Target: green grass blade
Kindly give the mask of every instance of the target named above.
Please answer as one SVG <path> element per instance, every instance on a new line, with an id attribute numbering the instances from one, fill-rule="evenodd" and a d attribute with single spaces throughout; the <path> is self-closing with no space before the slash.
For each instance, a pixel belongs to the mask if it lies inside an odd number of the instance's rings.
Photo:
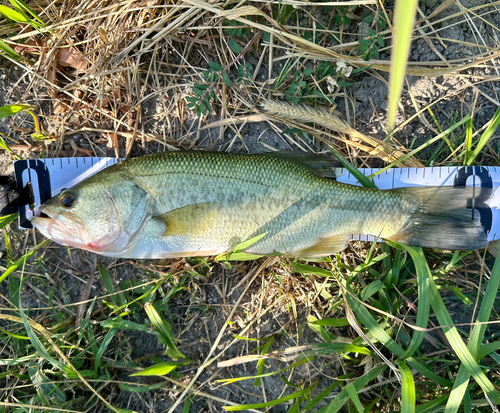
<path id="1" fill-rule="evenodd" d="M 46 26 L 45 24 L 39 17 L 26 3 L 21 0 L 10 0 L 11 4 L 15 6 L 23 9 L 31 15 L 34 19 L 38 21 L 38 22 L 42 27 Z"/>
<path id="2" fill-rule="evenodd" d="M 288 366 L 278 370 L 267 373 L 265 373 L 258 375 L 251 376 L 239 377 L 228 379 L 224 379 L 216 380 L 215 383 L 225 385 L 234 383 L 240 381 L 259 378 L 269 377 L 274 375 L 279 374 L 309 362 L 311 360 L 307 357 L 294 363 Z"/>
<path id="3" fill-rule="evenodd" d="M 336 318 L 325 318 L 327 319 L 315 320 L 309 323 L 312 324 L 316 324 L 314 325 L 324 326 L 341 327 L 348 326 L 349 324 L 348 320 L 344 318 L 334 319 Z"/>
<path id="4" fill-rule="evenodd" d="M 165 375 L 170 373 L 179 367 L 185 365 L 189 363 L 187 360 L 183 362 L 171 362 L 159 363 L 144 369 L 136 373 L 131 374 L 130 376 L 160 376 Z"/>
<path id="5" fill-rule="evenodd" d="M 337 380 L 332 383 L 312 400 L 303 407 L 302 411 L 305 412 L 313 407 L 331 393 L 336 387 L 340 386 L 343 382 L 344 381 Z M 350 375 L 344 375 L 346 376 L 342 376 L 339 378 L 345 378 Z"/>
<path id="6" fill-rule="evenodd" d="M 305 53 L 304 51 L 290 66 L 290 59 L 286 62 L 276 80 L 275 85 L 275 89 L 278 89 L 281 84 L 282 83 L 293 68 L 296 65 L 300 62 L 300 60 Z"/>
<path id="7" fill-rule="evenodd" d="M 30 19 L 28 18 L 23 14 L 6 6 L 2 5 L 0 5 L 0 14 L 2 15 L 6 18 L 13 21 L 20 23 L 30 24 Z"/>
<path id="8" fill-rule="evenodd" d="M 394 354 L 400 357 L 403 357 L 405 353 L 403 349 L 392 339 L 382 326 L 379 325 L 375 319 L 370 313 L 367 308 L 354 297 L 354 293 L 350 287 L 343 280 L 342 282 L 349 293 L 346 293 L 346 300 L 354 312 L 363 324 L 378 341 Z"/>
<path id="9" fill-rule="evenodd" d="M 473 126 L 472 119 L 470 119 L 466 124 L 466 140 L 465 144 L 466 148 L 464 163 L 466 166 L 470 156 L 472 146 L 473 130 Z"/>
<path id="10" fill-rule="evenodd" d="M 433 279 L 429 278 L 430 283 L 431 305 L 445 335 L 453 349 L 467 370 L 473 377 L 489 398 L 495 403 L 500 403 L 500 393 L 498 392 L 482 370 L 471 353 L 465 345 L 457 330 L 453 325 L 453 321 L 445 306 Z M 457 379 L 458 385 L 463 385 Z M 422 248 L 417 249 L 421 251 Z"/>
<path id="11" fill-rule="evenodd" d="M 116 329 L 110 329 L 105 336 L 97 352 L 96 351 L 95 359 L 94 363 L 96 372 L 99 367 L 100 367 L 100 363 L 101 359 L 111 342 L 113 338 L 117 331 Z"/>
<path id="12" fill-rule="evenodd" d="M 263 355 L 268 353 L 272 344 L 274 340 L 274 336 L 273 336 L 262 346 L 262 350 L 261 354 L 263 354 Z M 262 359 L 257 362 L 257 375 L 259 375 L 263 373 L 265 365 L 265 359 Z M 261 384 L 261 379 L 257 377 L 254 381 L 254 386 L 258 388 Z"/>
<path id="13" fill-rule="evenodd" d="M 330 146 L 330 151 L 332 152 L 342 165 L 346 169 L 354 176 L 363 187 L 369 188 L 378 189 L 374 182 L 362 173 L 354 166 L 344 158 L 341 154 L 331 147 Z"/>
<path id="14" fill-rule="evenodd" d="M 150 385 L 145 385 L 137 383 L 138 384 L 137 388 L 136 386 L 130 386 L 129 384 L 123 383 L 119 383 L 118 386 L 121 389 L 130 392 L 143 393 L 148 391 L 152 391 L 165 386 L 165 382 L 160 382 L 162 383 L 157 383 Z"/>
<path id="15" fill-rule="evenodd" d="M 391 54 L 391 61 L 388 102 L 388 130 L 391 131 L 394 127 L 398 106 L 398 102 L 402 92 L 408 57 L 410 52 L 412 34 L 418 2 L 418 0 L 397 0 L 395 4 L 394 18 L 393 21 L 394 33 L 392 37 L 393 43 Z"/>
<path id="16" fill-rule="evenodd" d="M 224 410 L 229 411 L 242 411 L 246 410 L 253 409 L 265 408 L 275 406 L 288 401 L 299 398 L 311 391 L 316 385 L 316 384 L 308 387 L 302 390 L 283 397 L 279 399 L 263 403 L 251 404 L 235 406 L 223 406 Z"/>
<path id="17" fill-rule="evenodd" d="M 373 380 L 388 367 L 385 365 L 375 367 L 366 374 L 352 382 L 357 392 L 361 391 L 366 385 L 368 383 Z M 327 413 L 335 413 L 339 411 L 345 404 L 349 400 L 349 396 L 345 388 L 344 388 L 329 405 L 324 408 L 319 410 L 318 412 Z"/>
<path id="18" fill-rule="evenodd" d="M 401 246 L 409 252 L 413 259 L 417 270 L 417 274 L 426 275 L 428 282 L 429 295 L 433 297 L 432 299 L 434 311 L 437 313 L 440 308 L 440 324 L 453 324 L 451 318 L 445 309 L 444 304 L 431 277 L 431 274 L 421 248 L 416 248 L 405 246 Z M 496 390 L 493 389 L 491 384 L 472 357 L 470 352 L 468 357 L 463 363 L 454 384 L 454 389 L 453 396 L 449 398 L 450 408 L 453 404 L 453 409 L 448 411 L 456 411 L 460 405 L 460 402 L 467 387 L 468 379 L 467 375 L 469 371 L 467 364 L 471 370 L 473 367 L 475 374 L 482 379 L 482 383 L 495 397 Z M 467 357 L 467 351 L 464 344 L 455 328 L 445 328 L 445 334 L 452 336 L 454 340 L 454 344 L 462 349 L 462 353 L 457 352 L 460 358 Z M 486 322 L 490 315 L 487 306 L 481 314 L 486 317 Z M 492 283 L 495 293 L 498 288 L 498 284 Z"/>
<path id="19" fill-rule="evenodd" d="M 409 252 L 411 257 L 412 257 L 417 275 L 418 289 L 418 304 L 416 325 L 424 329 L 427 327 L 430 311 L 430 303 L 429 280 L 431 275 L 424 256 L 415 248 L 395 243 L 389 242 L 389 244 L 401 249 L 404 249 Z M 419 331 L 417 329 L 414 333 L 405 353 L 404 358 L 406 358 L 414 354 L 424 339 L 425 331 Z"/>
<path id="20" fill-rule="evenodd" d="M 442 139 L 446 136 L 451 132 L 465 123 L 471 118 L 467 115 L 461 120 L 448 128 L 448 129 L 431 139 L 414 150 L 396 160 L 389 165 L 368 176 L 368 178 L 372 178 L 378 175 L 395 166 L 409 158 L 415 155 L 438 140 Z"/>
<path id="21" fill-rule="evenodd" d="M 359 398 L 357 391 L 353 383 L 352 382 L 347 384 L 344 388 L 348 395 L 351 400 L 359 413 L 364 413 L 364 409 Z"/>
<path id="22" fill-rule="evenodd" d="M 159 335 L 164 341 L 168 347 L 168 352 L 171 357 L 175 360 L 186 357 L 177 349 L 174 343 L 174 339 L 170 331 L 170 327 L 160 316 L 155 309 L 150 303 L 146 303 L 144 308 L 152 324 L 157 331 Z"/>
<path id="23" fill-rule="evenodd" d="M 32 328 L 30 324 L 20 302 L 19 310 L 26 332 L 29 338 L 31 343 L 39 355 L 40 356 L 56 368 L 64 372 L 69 371 L 64 364 L 54 359 L 49 353 L 45 347 L 38 338 Z"/>
<path id="24" fill-rule="evenodd" d="M 403 362 L 399 362 L 399 366 L 401 375 L 402 383 L 401 382 L 402 390 L 401 413 L 414 413 L 415 411 L 416 398 L 415 385 L 412 373 L 408 366 Z"/>
<path id="25" fill-rule="evenodd" d="M 14 213 L 12 214 L 11 214 L 0 217 L 0 228 L 3 228 L 10 223 L 17 219 L 18 215 L 18 213 Z M 1 137 L 0 139 L 1 141 Z M 0 145 L 1 147 L 1 143 Z"/>
<path id="26" fill-rule="evenodd" d="M 446 395 L 439 396 L 433 400 L 429 402 L 423 404 L 416 407 L 415 412 L 416 413 L 429 413 L 443 410 L 440 406 L 448 400 L 450 396 L 450 394 L 444 394 Z"/>
<path id="27" fill-rule="evenodd" d="M 497 257 L 495 261 L 482 303 L 481 304 L 477 319 L 478 323 L 488 322 L 493 306 L 500 284 L 500 261 Z M 459 369 L 458 373 L 445 410 L 446 413 L 453 413 L 457 412 L 463 399 L 469 383 L 471 373 L 463 363 Z M 486 328 L 486 324 L 477 324 L 474 327 L 468 343 L 468 348 L 472 357 L 479 361 L 481 357 L 481 346 Z"/>
<path id="28" fill-rule="evenodd" d="M 255 260 L 262 257 L 262 255 L 254 255 L 245 253 L 244 250 L 248 248 L 257 242 L 268 234 L 268 232 L 261 234 L 254 237 L 239 244 L 234 247 L 233 251 L 226 255 L 221 253 L 219 256 L 215 257 L 215 261 L 230 260 L 236 261 L 240 261 Z"/>
<path id="29" fill-rule="evenodd" d="M 500 107 L 498 107 L 492 119 L 490 124 L 481 136 L 478 143 L 477 143 L 476 147 L 470 156 L 467 160 L 465 164 L 468 166 L 472 165 L 477 157 L 489 141 L 497 129 L 500 124 Z"/>
<path id="30" fill-rule="evenodd" d="M 376 321 L 364 305 L 354 298 L 354 293 L 344 281 L 343 285 L 349 292 L 345 294 L 349 304 L 360 320 L 376 339 L 386 346 L 392 353 L 402 358 L 405 356 L 405 352 Z M 453 384 L 450 381 L 436 374 L 426 365 L 411 357 L 405 359 L 411 367 L 426 377 L 447 388 Z M 314 275 L 325 276 L 333 275 L 327 270 L 307 265 L 293 263 L 293 265 L 298 272 L 305 274 L 309 273 Z"/>
<path id="31" fill-rule="evenodd" d="M 500 341 L 495 341 L 481 346 L 477 355 L 476 358 L 478 361 L 480 360 L 491 353 L 500 349 Z"/>
<path id="32" fill-rule="evenodd" d="M 185 404 L 183 408 L 182 413 L 189 413 L 192 403 L 193 399 L 193 395 L 187 396 Z"/>
<path id="33" fill-rule="evenodd" d="M 101 328 L 111 328 L 125 330 L 132 330 L 144 332 L 153 334 L 154 332 L 150 328 L 132 321 L 128 320 L 121 319 L 117 317 L 117 318 L 110 319 L 104 320 L 101 324 Z"/>
<path id="34" fill-rule="evenodd" d="M 0 276 L 0 283 L 4 281 L 8 276 L 19 268 L 19 266 L 23 265 L 38 249 L 50 242 L 50 240 L 44 240 L 39 244 L 32 250 L 24 255 L 20 258 L 14 263 L 8 267 L 6 271 Z"/>
<path id="35" fill-rule="evenodd" d="M 112 281 L 108 271 L 105 266 L 98 264 L 98 270 L 107 293 L 110 297 L 111 300 L 117 307 L 122 306 L 126 303 L 126 300 L 122 293 L 114 294 L 113 282 Z"/>
<path id="36" fill-rule="evenodd" d="M 24 59 L 22 55 L 18 53 L 2 40 L 0 38 L 0 51 L 1 51 L 12 59 L 16 61 L 23 61 Z"/>

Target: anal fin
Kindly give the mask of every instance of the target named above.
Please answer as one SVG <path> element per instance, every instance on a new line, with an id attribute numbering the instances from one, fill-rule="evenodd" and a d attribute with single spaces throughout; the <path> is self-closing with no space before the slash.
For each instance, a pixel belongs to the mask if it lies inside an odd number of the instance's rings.
<path id="1" fill-rule="evenodd" d="M 320 238 L 315 244 L 309 247 L 292 253 L 293 256 L 304 258 L 321 257 L 331 255 L 343 250 L 347 247 L 349 239 L 349 234 L 336 234 L 336 235 L 325 237 Z"/>

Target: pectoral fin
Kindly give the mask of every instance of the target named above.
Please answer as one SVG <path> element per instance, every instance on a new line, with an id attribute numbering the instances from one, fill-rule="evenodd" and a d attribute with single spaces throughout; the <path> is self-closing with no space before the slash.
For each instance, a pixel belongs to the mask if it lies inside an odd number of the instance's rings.
<path id="1" fill-rule="evenodd" d="M 304 258 L 321 257 L 331 255 L 343 250 L 347 247 L 349 239 L 349 234 L 338 234 L 333 236 L 320 238 L 314 245 L 305 249 L 293 252 L 293 256 Z"/>
<path id="2" fill-rule="evenodd" d="M 167 227 L 163 236 L 191 236 L 202 235 L 212 227 L 215 221 L 220 215 L 220 210 L 214 203 L 201 203 L 190 205 L 169 211 L 159 216 L 153 218 L 163 221 Z"/>

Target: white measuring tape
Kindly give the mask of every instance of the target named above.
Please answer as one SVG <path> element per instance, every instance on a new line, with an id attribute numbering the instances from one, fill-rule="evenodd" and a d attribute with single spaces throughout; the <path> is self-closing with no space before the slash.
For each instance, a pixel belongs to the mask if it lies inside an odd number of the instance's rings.
<path id="1" fill-rule="evenodd" d="M 413 186 L 474 186 L 480 188 L 493 188 L 494 192 L 489 204 L 490 209 L 485 209 L 481 215 L 481 223 L 488 232 L 488 241 L 500 239 L 500 194 L 497 190 L 500 185 L 500 167 L 489 167 L 475 166 L 471 167 L 438 167 L 389 169 L 371 179 L 379 189 L 388 189 Z M 19 209 L 20 228 L 27 229 L 32 227 L 30 221 L 32 216 L 37 213 L 38 206 L 49 198 L 58 194 L 65 188 L 69 188 L 88 177 L 103 169 L 116 163 L 116 158 L 86 157 L 82 158 L 59 158 L 15 161 L 14 165 L 17 188 L 22 190 L 28 182 L 32 184 L 35 202 L 35 210 L 31 211 L 26 205 Z M 360 185 L 356 178 L 344 169 L 336 181 L 356 185 Z M 350 239 L 357 240 L 373 240 L 372 236 L 361 234 L 353 234 Z M 376 173 L 379 169 L 364 168 L 359 171 L 367 176 Z"/>

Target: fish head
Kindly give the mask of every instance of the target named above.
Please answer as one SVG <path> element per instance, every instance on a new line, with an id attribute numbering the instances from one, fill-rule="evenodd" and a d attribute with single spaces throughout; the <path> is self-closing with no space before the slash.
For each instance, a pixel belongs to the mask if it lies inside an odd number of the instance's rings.
<path id="1" fill-rule="evenodd" d="M 118 256 L 129 248 L 134 243 L 145 221 L 149 209 L 150 195 L 130 180 L 118 180 L 111 182 L 104 179 L 90 179 L 74 187 L 63 191 L 58 195 L 50 199 L 40 207 L 41 216 L 32 217 L 31 222 L 44 236 L 60 244 L 75 247 L 109 256 Z"/>

